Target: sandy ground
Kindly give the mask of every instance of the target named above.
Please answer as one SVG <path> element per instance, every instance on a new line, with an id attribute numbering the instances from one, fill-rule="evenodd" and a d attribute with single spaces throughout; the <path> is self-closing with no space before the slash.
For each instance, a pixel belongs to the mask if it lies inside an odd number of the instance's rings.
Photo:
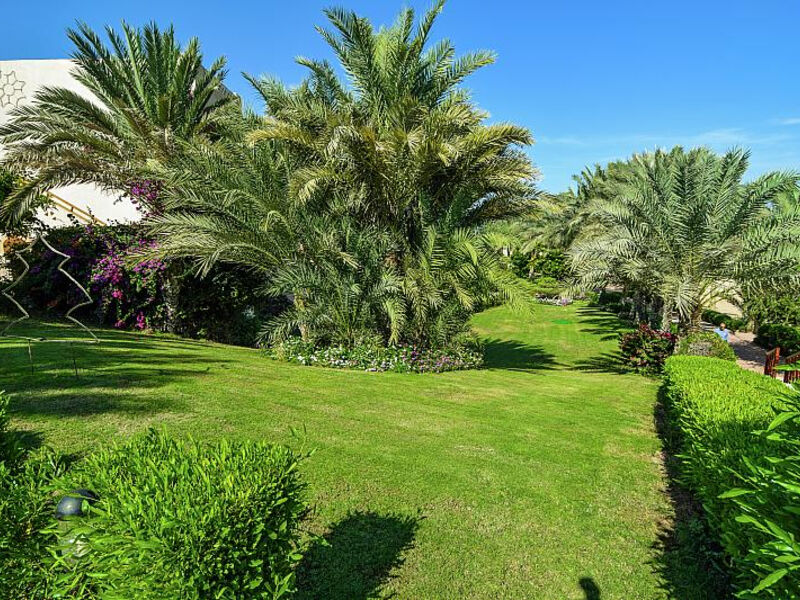
<path id="1" fill-rule="evenodd" d="M 763 373 L 766 353 L 763 349 L 755 344 L 753 340 L 755 336 L 752 332 L 738 332 L 730 336 L 729 341 L 738 358 L 738 363 L 742 368 L 753 371 Z"/>

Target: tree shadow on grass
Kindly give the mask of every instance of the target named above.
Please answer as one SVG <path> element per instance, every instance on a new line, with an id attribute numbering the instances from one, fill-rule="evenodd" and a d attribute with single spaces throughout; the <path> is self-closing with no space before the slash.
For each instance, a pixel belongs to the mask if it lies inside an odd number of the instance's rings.
<path id="1" fill-rule="evenodd" d="M 549 353 L 538 346 L 532 346 L 519 341 L 511 340 L 502 340 L 493 338 L 484 340 L 485 348 L 484 365 L 489 368 L 524 371 L 534 371 L 554 368 L 557 364 L 555 355 Z"/>
<path id="2" fill-rule="evenodd" d="M 619 352 L 608 352 L 585 359 L 582 359 L 575 362 L 573 368 L 580 371 L 592 373 L 608 373 L 622 375 L 633 373 L 635 372 L 624 363 L 622 356 Z"/>
<path id="3" fill-rule="evenodd" d="M 583 306 L 578 309 L 577 313 L 581 319 L 581 323 L 587 326 L 581 329 L 581 331 L 599 335 L 601 340 L 607 341 L 608 340 L 618 339 L 620 333 L 629 327 L 617 316 L 613 314 L 596 307 L 587 306 Z"/>
<path id="4" fill-rule="evenodd" d="M 579 580 L 579 584 L 584 593 L 585 600 L 602 600 L 601 592 L 599 587 L 593 578 L 589 577 L 584 577 Z"/>
<path id="5" fill-rule="evenodd" d="M 674 455 L 678 449 L 676 432 L 669 425 L 663 402 L 663 391 L 660 391 L 654 414 L 655 425 L 662 442 L 662 454 L 667 484 L 666 492 L 672 507 L 673 520 L 661 524 L 657 540 L 652 544 L 655 555 L 653 566 L 663 581 L 662 585 L 669 598 L 676 600 L 723 600 L 733 597 L 728 576 L 720 566 L 722 550 L 709 535 L 702 506 L 678 480 L 679 459 Z"/>
<path id="6" fill-rule="evenodd" d="M 392 576 L 392 572 L 403 564 L 402 554 L 412 546 L 418 524 L 418 517 L 396 514 L 382 515 L 370 512 L 354 512 L 332 526 L 325 536 L 311 545 L 298 568 L 298 600 L 360 600 L 372 597 Z"/>
<path id="7" fill-rule="evenodd" d="M 33 415 L 83 416 L 113 412 L 132 414 L 151 414 L 186 411 L 186 402 L 153 393 L 145 393 L 178 381 L 204 376 L 212 369 L 225 369 L 230 361 L 199 353 L 196 345 L 166 338 L 152 338 L 103 331 L 100 344 L 41 343 L 32 345 L 33 361 L 29 359 L 27 341 L 0 339 L 0 388 L 15 396 L 11 412 Z M 75 364 L 79 373 L 75 377 Z"/>

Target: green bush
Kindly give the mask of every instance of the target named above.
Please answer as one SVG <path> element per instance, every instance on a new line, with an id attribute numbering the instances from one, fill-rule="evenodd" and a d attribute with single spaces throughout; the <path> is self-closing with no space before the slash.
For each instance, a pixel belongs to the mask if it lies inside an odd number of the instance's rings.
<path id="1" fill-rule="evenodd" d="M 653 374 L 661 371 L 666 360 L 673 352 L 677 336 L 669 332 L 654 329 L 642 322 L 635 331 L 624 334 L 620 337 L 620 350 L 625 364 L 639 372 Z"/>
<path id="2" fill-rule="evenodd" d="M 786 325 L 800 326 L 800 295 L 796 292 L 777 295 L 769 294 L 759 294 L 751 298 L 745 298 L 743 305 L 745 312 L 749 318 L 759 325 L 767 323 L 778 323 Z"/>
<path id="3" fill-rule="evenodd" d="M 63 474 L 64 463 L 58 455 L 46 449 L 30 455 L 20 444 L 14 432 L 7 431 L 9 398 L 0 391 L 0 598 L 17 599 L 52 598 L 49 594 L 47 571 L 48 546 L 53 542 L 53 535 L 47 531 L 52 523 L 54 506 L 49 491 L 49 486 L 55 477 Z"/>
<path id="4" fill-rule="evenodd" d="M 563 292 L 564 286 L 559 281 L 551 277 L 539 277 L 532 282 L 532 288 L 534 295 L 538 296 L 553 297 L 559 296 Z"/>
<path id="5" fill-rule="evenodd" d="M 712 357 L 735 362 L 737 358 L 731 346 L 716 334 L 712 332 L 694 332 L 680 338 L 675 353 L 680 355 L 703 356 Z"/>
<path id="6" fill-rule="evenodd" d="M 758 432 L 759 436 L 767 439 L 771 453 L 760 460 L 747 460 L 740 486 L 723 494 L 723 498 L 730 498 L 741 509 L 737 519 L 752 541 L 744 560 L 758 580 L 755 585 L 741 594 L 741 598 L 774 598 L 779 599 L 800 598 L 800 434 L 800 404 L 795 402 L 776 418 L 766 431 Z"/>
<path id="7" fill-rule="evenodd" d="M 718 326 L 719 325 L 724 322 L 729 330 L 733 332 L 745 330 L 747 329 L 748 323 L 746 319 L 734 317 L 727 314 L 711 310 L 705 310 L 702 314 L 703 320 Z"/>
<path id="8" fill-rule="evenodd" d="M 763 347 L 769 349 L 780 347 L 784 356 L 800 352 L 800 327 L 796 327 L 780 324 L 763 324 L 758 328 L 756 342 Z"/>
<path id="9" fill-rule="evenodd" d="M 293 591 L 299 522 L 306 511 L 305 486 L 298 469 L 303 457 L 284 447 L 258 442 L 219 442 L 202 444 L 190 439 L 178 441 L 161 432 L 152 430 L 125 443 L 92 454 L 58 483 L 61 489 L 89 488 L 99 496 L 99 501 L 89 509 L 89 516 L 69 523 L 68 538 L 74 538 L 82 556 L 78 561 L 68 552 L 54 564 L 56 593 L 68 596 L 72 590 L 83 589 L 88 598 L 189 599 L 279 598 Z"/>
<path id="10" fill-rule="evenodd" d="M 691 356 L 673 356 L 666 361 L 662 395 L 679 457 L 681 480 L 704 505 L 710 530 L 731 559 L 733 580 L 740 590 L 754 589 L 760 579 L 761 571 L 753 561 L 751 551 L 763 542 L 753 529 L 739 521 L 740 509 L 728 498 L 720 496 L 741 485 L 739 474 L 745 470 L 747 463 L 756 463 L 775 450 L 768 439 L 754 435 L 752 431 L 767 428 L 774 418 L 776 409 L 784 408 L 790 393 L 784 385 L 773 379 L 739 368 L 736 364 L 714 358 Z"/>

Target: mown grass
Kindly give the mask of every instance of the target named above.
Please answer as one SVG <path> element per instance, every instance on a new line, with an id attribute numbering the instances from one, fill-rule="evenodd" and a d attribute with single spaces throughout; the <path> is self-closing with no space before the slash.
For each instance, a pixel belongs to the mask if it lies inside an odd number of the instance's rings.
<path id="1" fill-rule="evenodd" d="M 669 564 L 689 565 L 658 546 L 669 525 L 672 512 L 659 462 L 661 444 L 654 428 L 653 413 L 658 381 L 621 372 L 615 358 L 617 319 L 581 305 L 566 307 L 541 306 L 526 318 L 501 307 L 477 315 L 473 325 L 487 340 L 487 369 L 434 375 L 377 374 L 295 366 L 272 361 L 253 350 L 159 336 L 102 331 L 102 345 L 34 344 L 34 373 L 30 371 L 25 343 L 0 339 L 0 388 L 13 394 L 14 426 L 29 431 L 29 438 L 77 455 L 155 425 L 208 440 L 220 436 L 271 440 L 318 449 L 305 466 L 315 509 L 308 528 L 330 542 L 310 541 L 299 574 L 300 598 L 505 598 L 602 599 L 708 598 L 699 584 L 676 582 Z M 71 354 L 73 349 L 80 374 L 75 379 Z M 303 443 L 291 430 L 305 431 Z"/>

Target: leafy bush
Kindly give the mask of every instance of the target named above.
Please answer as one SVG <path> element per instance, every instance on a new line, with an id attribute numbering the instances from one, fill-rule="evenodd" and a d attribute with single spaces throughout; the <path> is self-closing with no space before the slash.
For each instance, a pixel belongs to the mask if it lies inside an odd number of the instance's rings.
<path id="1" fill-rule="evenodd" d="M 532 277 L 537 278 L 547 277 L 557 280 L 562 280 L 566 278 L 569 272 L 568 262 L 566 254 L 563 250 L 555 248 L 549 248 L 541 246 L 537 246 L 531 254 L 528 264 L 528 271 Z"/>
<path id="2" fill-rule="evenodd" d="M 721 497 L 732 499 L 742 511 L 736 518 L 752 540 L 744 561 L 759 580 L 754 587 L 741 594 L 741 598 L 800 598 L 800 434 L 800 405 L 795 401 L 772 422 L 767 430 L 756 434 L 770 442 L 770 455 L 763 457 L 752 457 L 745 461 L 740 487 L 729 490 Z"/>
<path id="3" fill-rule="evenodd" d="M 657 373 L 661 371 L 666 360 L 673 352 L 677 336 L 669 332 L 654 329 L 642 322 L 635 331 L 621 335 L 620 341 L 620 349 L 625 363 L 630 367 L 640 372 L 647 373 Z"/>
<path id="4" fill-rule="evenodd" d="M 483 363 L 483 352 L 477 340 L 471 340 L 445 348 L 424 348 L 410 345 L 388 346 L 363 344 L 350 348 L 343 346 L 319 347 L 298 337 L 294 337 L 270 347 L 268 354 L 274 358 L 297 364 L 371 371 L 387 371 L 401 373 L 441 372 L 480 368 Z"/>
<path id="5" fill-rule="evenodd" d="M 783 355 L 789 355 L 800 351 L 800 327 L 796 327 L 780 324 L 762 324 L 758 329 L 755 341 L 764 348 L 771 349 L 776 347 L 780 347 Z"/>
<path id="6" fill-rule="evenodd" d="M 539 277 L 532 282 L 532 287 L 534 295 L 542 297 L 553 297 L 558 296 L 563 292 L 564 287 L 557 279 L 550 277 Z"/>
<path id="7" fill-rule="evenodd" d="M 681 481 L 701 500 L 707 515 L 710 530 L 732 561 L 733 580 L 741 590 L 756 588 L 764 571 L 754 561 L 751 551 L 763 544 L 763 535 L 755 528 L 740 521 L 740 509 L 728 498 L 721 496 L 742 485 L 737 474 L 744 471 L 748 464 L 759 464 L 762 456 L 771 456 L 775 450 L 774 445 L 768 438 L 752 435 L 754 430 L 767 428 L 774 418 L 775 410 L 785 407 L 789 392 L 780 382 L 740 368 L 736 364 L 714 358 L 690 356 L 673 356 L 666 361 L 662 395 L 680 458 Z"/>
<path id="8" fill-rule="evenodd" d="M 185 336 L 212 339 L 220 342 L 254 346 L 264 321 L 279 311 L 284 302 L 269 299 L 258 293 L 265 283 L 250 271 L 226 265 L 216 265 L 203 280 L 195 276 L 196 269 L 185 261 L 164 261 L 137 257 L 138 252 L 153 249 L 154 243 L 136 226 L 118 225 L 107 227 L 69 227 L 51 230 L 47 237 L 53 246 L 71 257 L 66 269 L 83 285 L 89 289 L 95 301 L 93 308 L 97 323 L 118 328 L 170 330 Z M 62 258 L 37 244 L 32 257 L 26 257 L 32 268 L 14 292 L 18 300 L 32 312 L 46 315 L 59 314 L 85 299 L 78 289 L 57 270 Z M 15 274 L 19 276 L 22 263 L 11 261 Z M 0 309 L 7 306 L 0 300 Z"/>
<path id="9" fill-rule="evenodd" d="M 680 355 L 703 356 L 712 357 L 735 362 L 737 358 L 733 350 L 730 345 L 719 337 L 716 333 L 710 332 L 694 332 L 680 338 L 676 348 L 675 353 Z"/>
<path id="10" fill-rule="evenodd" d="M 179 441 L 152 430 L 130 441 L 92 454 L 58 484 L 63 489 L 87 488 L 100 496 L 85 518 L 68 522 L 70 529 L 66 532 L 81 548 L 81 560 L 74 560 L 72 553 L 58 558 L 54 567 L 56 596 L 85 588 L 87 597 L 152 599 L 175 598 L 193 599 L 210 598 L 278 598 L 290 593 L 294 586 L 298 525 L 306 510 L 304 484 L 298 470 L 302 457 L 284 447 L 258 442 L 217 442 L 205 445 L 190 439 Z"/>
<path id="11" fill-rule="evenodd" d="M 747 329 L 748 323 L 746 319 L 734 317 L 723 313 L 711 310 L 704 310 L 702 314 L 703 320 L 718 326 L 719 325 L 724 322 L 727 328 L 733 332 L 745 330 Z"/>
<path id="12" fill-rule="evenodd" d="M 792 293 L 778 295 L 761 293 L 753 297 L 746 297 L 743 303 L 745 314 L 758 325 L 769 323 L 776 323 L 785 325 L 800 326 L 800 299 L 796 291 Z"/>
<path id="13" fill-rule="evenodd" d="M 31 455 L 22 447 L 13 432 L 7 431 L 9 398 L 0 392 L 0 584 L 0 597 L 20 599 L 49 598 L 47 570 L 47 548 L 53 541 L 52 534 L 47 531 L 53 520 L 53 504 L 49 491 L 49 486 L 54 478 L 64 473 L 64 461 L 48 448 Z"/>

